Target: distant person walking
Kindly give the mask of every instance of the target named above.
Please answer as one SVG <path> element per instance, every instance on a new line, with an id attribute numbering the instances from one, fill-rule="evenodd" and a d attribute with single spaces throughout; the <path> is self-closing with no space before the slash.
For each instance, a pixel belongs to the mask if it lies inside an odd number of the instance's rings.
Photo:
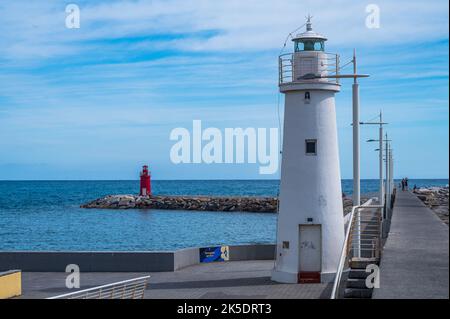
<path id="1" fill-rule="evenodd" d="M 405 189 L 408 190 L 408 179 L 406 176 L 405 181 Z"/>
<path id="2" fill-rule="evenodd" d="M 402 191 L 405 191 L 405 179 L 403 178 L 401 182 Z"/>

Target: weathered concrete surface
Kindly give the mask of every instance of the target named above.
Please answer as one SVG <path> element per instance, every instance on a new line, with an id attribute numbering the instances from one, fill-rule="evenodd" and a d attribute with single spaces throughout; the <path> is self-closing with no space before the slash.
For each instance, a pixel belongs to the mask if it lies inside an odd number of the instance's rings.
<path id="1" fill-rule="evenodd" d="M 187 249 L 182 249 L 174 251 L 174 271 L 193 265 L 198 264 L 200 261 L 200 249 L 198 248 L 185 248 Z"/>
<path id="2" fill-rule="evenodd" d="M 329 298 L 332 286 L 328 284 L 280 284 L 269 280 L 274 261 L 238 261 L 234 262 L 211 263 L 194 265 L 175 272 L 141 273 L 81 273 L 80 281 L 80 290 L 146 275 L 151 275 L 144 297 L 148 299 L 200 299 L 204 298 L 217 299 L 252 299 L 256 298 L 293 299 L 312 299 Z M 23 285 L 23 294 L 21 298 L 45 298 L 75 291 L 74 289 L 69 290 L 65 286 L 66 273 L 33 273 L 25 272 L 22 277 Z"/>
<path id="3" fill-rule="evenodd" d="M 379 299 L 424 299 L 449 298 L 449 228 L 428 208 L 414 195 L 409 192 L 398 191 L 393 213 L 390 232 L 385 245 L 380 267 L 380 288 L 374 290 L 373 299 Z"/>
<path id="4" fill-rule="evenodd" d="M 229 246 L 230 257 L 230 261 L 253 260 L 274 260 L 275 254 L 276 245 L 272 244 L 262 244 L 258 245 L 237 245 Z"/>

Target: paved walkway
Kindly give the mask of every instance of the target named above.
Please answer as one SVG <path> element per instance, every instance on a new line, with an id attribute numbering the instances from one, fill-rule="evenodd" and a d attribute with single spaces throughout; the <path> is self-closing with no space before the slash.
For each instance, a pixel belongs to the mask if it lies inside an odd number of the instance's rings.
<path id="1" fill-rule="evenodd" d="M 237 262 L 229 262 L 201 264 L 185 268 L 175 272 L 165 272 L 149 273 L 151 277 L 144 298 L 157 299 L 200 299 L 204 298 L 219 299 L 237 298 L 242 299 L 271 298 L 294 299 L 310 299 L 329 298 L 332 286 L 331 284 L 280 284 L 269 280 L 274 261 L 239 261 Z M 22 280 L 23 294 L 21 298 L 44 298 L 70 292 L 65 286 L 66 273 L 49 273 L 27 272 L 22 274 Z M 146 275 L 148 273 L 81 273 L 81 289 L 84 289 Z"/>
<path id="2" fill-rule="evenodd" d="M 427 207 L 412 193 L 399 191 L 395 203 L 389 236 L 386 241 L 380 266 L 380 289 L 374 289 L 373 299 L 409 299 L 422 298 L 426 299 L 437 298 L 449 298 L 449 228 Z"/>

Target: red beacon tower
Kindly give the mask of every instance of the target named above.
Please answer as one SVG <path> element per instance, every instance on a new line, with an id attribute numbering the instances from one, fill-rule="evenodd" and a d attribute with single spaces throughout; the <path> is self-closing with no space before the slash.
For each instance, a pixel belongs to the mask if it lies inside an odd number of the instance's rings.
<path id="1" fill-rule="evenodd" d="M 151 187 L 150 174 L 147 165 L 144 165 L 141 173 L 140 174 L 140 196 L 151 196 Z"/>

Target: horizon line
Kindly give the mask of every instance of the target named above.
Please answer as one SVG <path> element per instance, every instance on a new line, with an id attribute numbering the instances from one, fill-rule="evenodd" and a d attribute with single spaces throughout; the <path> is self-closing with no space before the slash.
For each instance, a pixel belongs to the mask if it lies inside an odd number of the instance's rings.
<path id="1" fill-rule="evenodd" d="M 94 181 L 99 182 L 106 181 L 104 182 L 111 181 L 139 181 L 139 179 L 0 179 L 0 182 L 49 182 L 56 181 L 65 182 L 63 181 L 72 182 L 81 182 Z M 152 179 L 152 181 L 280 181 L 279 177 L 278 179 Z M 408 177 L 409 180 L 449 180 L 449 177 L 443 178 L 420 178 Z M 362 178 L 359 180 L 374 180 L 378 181 L 380 178 Z M 354 180 L 351 178 L 341 178 L 341 180 Z M 398 180 L 402 178 L 394 178 L 394 180 Z"/>

